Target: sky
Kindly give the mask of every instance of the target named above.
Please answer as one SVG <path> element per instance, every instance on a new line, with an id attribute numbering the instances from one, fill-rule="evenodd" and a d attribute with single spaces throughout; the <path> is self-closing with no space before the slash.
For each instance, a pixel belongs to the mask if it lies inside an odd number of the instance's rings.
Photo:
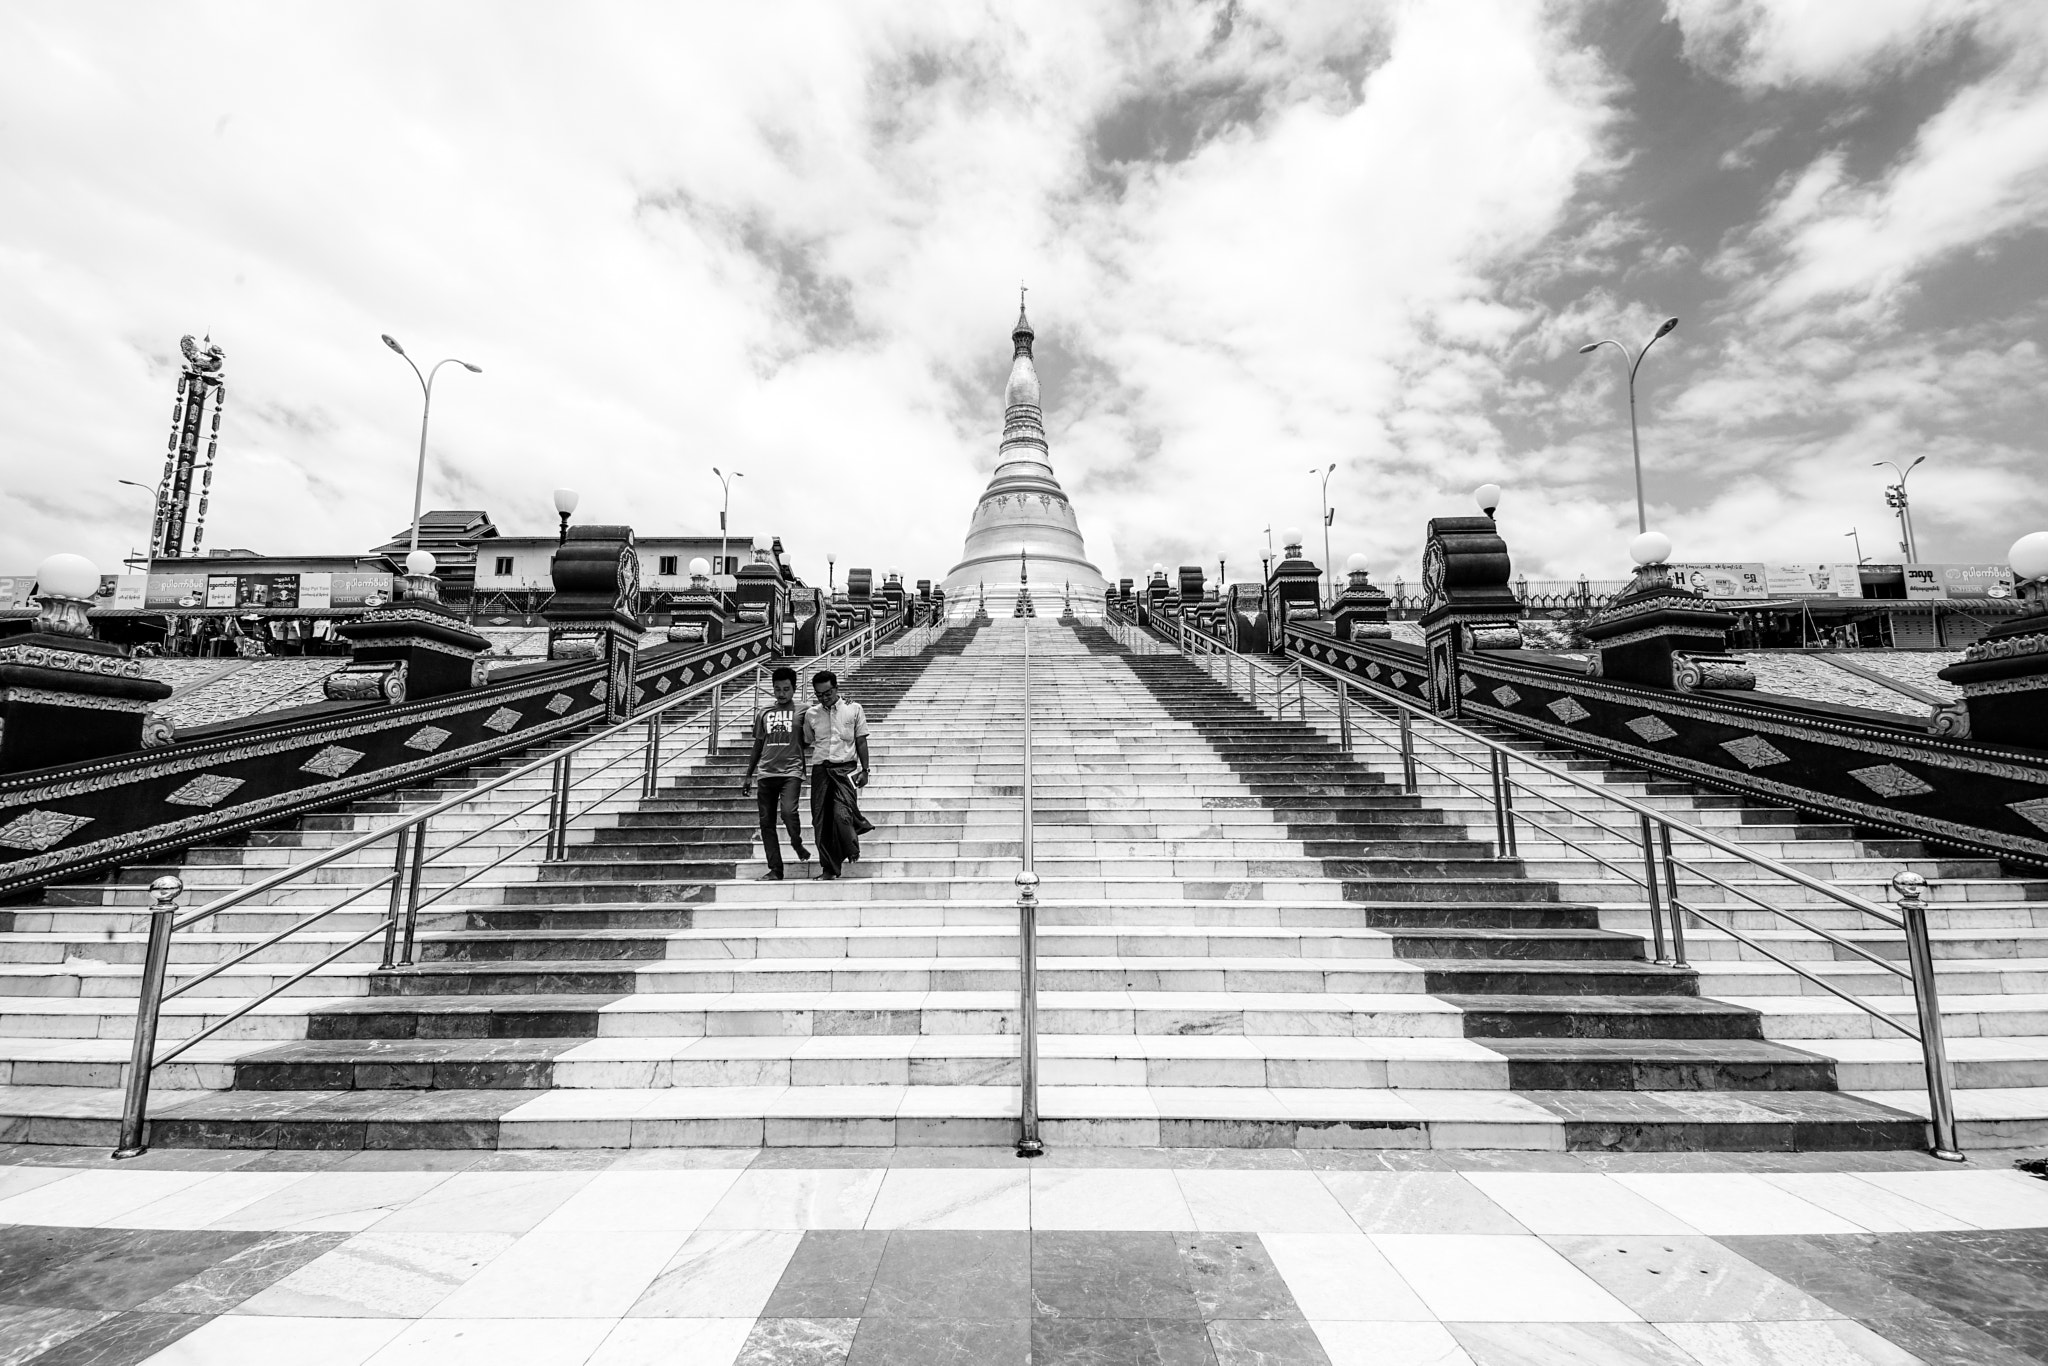
<path id="1" fill-rule="evenodd" d="M 1880 460 L 1906 465 L 1923 560 L 1992 561 L 2048 518 L 2048 6 L 2026 0 L 1296 0 L 675 4 L 3 4 L 0 15 L 0 574 L 73 550 L 111 571 L 147 538 L 149 495 L 116 482 L 159 478 L 184 333 L 209 334 L 226 352 L 227 403 L 206 544 L 279 554 L 359 552 L 408 524 L 422 395 L 382 332 L 425 361 L 462 357 L 437 380 L 426 475 L 427 506 L 486 509 L 508 535 L 551 531 L 554 487 L 579 490 L 578 521 L 632 524 L 644 535 L 714 532 L 727 470 L 735 532 L 782 536 L 800 572 L 822 583 L 827 560 L 943 578 L 994 463 L 1019 282 L 1028 283 L 1053 464 L 1109 577 L 1222 559 L 1236 581 L 1293 525 L 1320 560 L 1321 478 L 1328 465 L 1334 559 L 1365 553 L 1377 579 L 1415 578 L 1427 518 L 1470 513 L 1474 486 L 1496 481 L 1515 568 L 1531 578 L 1622 577 L 1636 523 L 1624 357 L 1599 338 L 1639 347 L 1667 315 L 1681 322 L 1644 357 L 1636 384 L 1648 518 L 1686 560 L 1813 562 L 1899 558 Z"/>

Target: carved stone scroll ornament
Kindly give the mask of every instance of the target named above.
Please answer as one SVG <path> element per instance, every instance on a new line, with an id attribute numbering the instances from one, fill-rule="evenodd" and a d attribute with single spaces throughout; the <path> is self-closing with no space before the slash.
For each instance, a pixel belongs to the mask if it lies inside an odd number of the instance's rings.
<path id="1" fill-rule="evenodd" d="M 1473 651 L 1522 649 L 1524 643 L 1519 626 L 1512 623 L 1480 623 L 1467 625 L 1462 628 L 1464 649 Z"/>
<path id="2" fill-rule="evenodd" d="M 172 744 L 175 740 L 174 730 L 170 722 L 158 711 L 152 710 L 145 714 L 140 742 L 144 748 L 154 748 Z"/>
<path id="3" fill-rule="evenodd" d="M 1733 656 L 1692 654 L 1684 652 L 1673 652 L 1673 682 L 1677 689 L 1684 691 L 1719 690 L 1750 690 L 1756 687 L 1756 676 L 1744 661 Z"/>
<path id="4" fill-rule="evenodd" d="M 336 701 L 399 703 L 406 700 L 408 670 L 405 662 L 358 662 L 328 676 L 324 683 L 324 690 L 328 699 Z"/>

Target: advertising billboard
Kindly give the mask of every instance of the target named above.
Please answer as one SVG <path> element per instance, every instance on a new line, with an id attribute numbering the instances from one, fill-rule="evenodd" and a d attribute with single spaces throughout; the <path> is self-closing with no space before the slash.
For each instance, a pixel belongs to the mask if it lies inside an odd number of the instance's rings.
<path id="1" fill-rule="evenodd" d="M 280 573 L 246 574 L 162 573 L 147 576 L 146 586 L 127 587 L 127 579 L 141 580 L 141 576 L 123 576 L 121 589 L 140 599 L 118 603 L 157 611 L 172 612 L 202 608 L 224 608 L 251 614 L 276 611 L 375 608 L 391 601 L 394 579 L 389 573 Z"/>
<path id="2" fill-rule="evenodd" d="M 1857 566 L 1850 564 L 1800 564 L 1796 565 L 1765 565 L 1764 570 L 1768 595 L 1772 597 L 1837 598 L 1861 599 L 1862 595 L 1861 581 Z"/>
<path id="3" fill-rule="evenodd" d="M 202 573 L 153 573 L 148 576 L 143 605 L 152 611 L 168 611 L 187 610 L 205 606 L 208 583 L 208 577 Z"/>
<path id="4" fill-rule="evenodd" d="M 35 576 L 0 576 L 0 610 L 34 608 L 33 591 L 36 581 Z"/>
<path id="5" fill-rule="evenodd" d="M 2013 577 L 2009 566 L 1994 564 L 1945 564 L 1924 566 L 1937 572 L 1944 598 L 1953 601 L 2010 599 L 2015 591 Z"/>
<path id="6" fill-rule="evenodd" d="M 1709 598 L 1722 599 L 1762 600 L 1769 596 L 1764 564 L 1746 563 L 1690 563 L 1669 565 L 1669 571 L 1673 582 Z"/>

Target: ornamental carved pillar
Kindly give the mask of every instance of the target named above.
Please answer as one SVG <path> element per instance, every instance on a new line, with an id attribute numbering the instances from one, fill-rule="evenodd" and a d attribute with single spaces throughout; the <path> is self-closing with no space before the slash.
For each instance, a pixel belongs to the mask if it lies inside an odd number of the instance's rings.
<path id="1" fill-rule="evenodd" d="M 44 561 L 38 572 L 40 614 L 31 630 L 0 639 L 0 772 L 8 773 L 90 761 L 170 741 L 169 727 L 150 715 L 153 705 L 171 696 L 170 685 L 144 676 L 141 663 L 129 657 L 123 647 L 95 638 L 86 613 L 101 581 L 96 567 L 79 555 L 57 555 Z"/>
<path id="2" fill-rule="evenodd" d="M 1431 703 L 1440 715 L 1456 718 L 1461 710 L 1460 662 L 1464 655 L 1477 651 L 1521 648 L 1520 621 L 1523 607 L 1509 586 L 1511 563 L 1506 545 L 1491 516 L 1431 518 L 1423 561 L 1423 610 L 1418 620 L 1425 634 Z"/>
<path id="3" fill-rule="evenodd" d="M 551 571 L 555 593 L 544 615 L 549 627 L 549 657 L 556 660 L 595 659 L 604 665 L 607 719 L 625 720 L 634 708 L 633 683 L 638 644 L 643 630 L 637 614 L 640 575 L 632 527 L 586 525 L 570 527 L 553 557 Z"/>

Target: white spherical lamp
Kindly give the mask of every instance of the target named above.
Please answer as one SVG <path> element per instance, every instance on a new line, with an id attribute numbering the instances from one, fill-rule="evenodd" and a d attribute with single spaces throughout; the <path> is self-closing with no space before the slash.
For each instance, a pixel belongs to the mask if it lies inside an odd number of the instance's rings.
<path id="1" fill-rule="evenodd" d="M 1501 501 L 1501 487 L 1495 483 L 1486 483 L 1478 487 L 1474 492 L 1475 501 L 1479 508 L 1491 517 Z"/>
<path id="2" fill-rule="evenodd" d="M 553 500 L 556 511 L 565 518 L 574 512 L 580 500 L 578 491 L 566 488 L 558 488 L 553 491 Z"/>
<path id="3" fill-rule="evenodd" d="M 1302 533 L 1299 527 L 1288 527 L 1284 534 L 1284 544 L 1291 546 L 1299 546 L 1302 541 Z"/>
<path id="4" fill-rule="evenodd" d="M 88 559 L 77 554 L 59 553 L 45 558 L 36 569 L 39 591 L 42 595 L 84 600 L 89 600 L 97 594 L 100 583 L 100 574 L 96 565 Z"/>
<path id="5" fill-rule="evenodd" d="M 707 558 L 699 556 L 692 559 L 689 565 L 689 572 L 694 577 L 704 577 L 710 575 L 710 564 Z"/>
<path id="6" fill-rule="evenodd" d="M 2008 561 L 2018 582 L 2029 582 L 2048 578 L 2048 531 L 2038 531 L 2021 537 L 2012 544 L 2008 554 Z"/>
<path id="7" fill-rule="evenodd" d="M 405 559 L 406 572 L 408 576 L 419 577 L 432 576 L 437 566 L 436 557 L 430 552 L 422 549 L 410 552 Z"/>
<path id="8" fill-rule="evenodd" d="M 1660 532 L 1646 531 L 1633 538 L 1629 544 L 1629 552 L 1633 561 L 1640 566 L 1646 566 L 1667 563 L 1674 547 L 1669 537 Z"/>
<path id="9" fill-rule="evenodd" d="M 1368 566 L 1368 557 L 1363 553 L 1353 553 L 1346 562 L 1346 573 L 1351 574 L 1358 574 L 1367 572 Z"/>

